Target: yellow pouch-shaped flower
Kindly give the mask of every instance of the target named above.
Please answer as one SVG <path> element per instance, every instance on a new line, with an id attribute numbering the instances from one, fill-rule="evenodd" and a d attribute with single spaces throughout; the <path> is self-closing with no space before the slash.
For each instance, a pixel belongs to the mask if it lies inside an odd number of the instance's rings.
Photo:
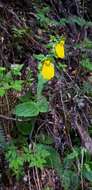
<path id="1" fill-rule="evenodd" d="M 41 73 L 44 80 L 49 80 L 53 78 L 55 74 L 55 71 L 53 63 L 50 63 L 52 62 L 48 59 L 44 61 L 42 67 Z"/>
<path id="2" fill-rule="evenodd" d="M 55 45 L 55 53 L 57 57 L 58 58 L 59 58 L 63 59 L 65 56 L 64 43 L 65 43 L 64 40 L 61 40 L 60 42 Z"/>

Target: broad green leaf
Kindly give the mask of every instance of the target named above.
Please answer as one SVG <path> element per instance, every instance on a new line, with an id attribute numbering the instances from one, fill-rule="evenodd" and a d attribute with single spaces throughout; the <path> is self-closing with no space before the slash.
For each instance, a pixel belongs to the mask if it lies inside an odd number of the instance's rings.
<path id="1" fill-rule="evenodd" d="M 88 181 L 92 182 L 92 170 L 85 170 L 84 172 L 83 170 L 83 175 Z"/>
<path id="2" fill-rule="evenodd" d="M 48 103 L 45 97 L 41 97 L 41 98 L 37 103 L 37 104 L 39 111 L 40 112 L 44 113 L 49 111 L 49 108 Z"/>
<path id="3" fill-rule="evenodd" d="M 37 116 L 39 114 L 39 110 L 37 104 L 34 102 L 30 101 L 28 102 L 22 103 L 16 106 L 15 109 L 14 113 L 18 116 L 21 117 L 30 117 Z"/>
<path id="4" fill-rule="evenodd" d="M 65 170 L 63 173 L 62 178 L 62 182 L 64 189 L 65 190 L 77 190 L 79 185 L 79 180 L 78 175 L 74 172 L 70 170 Z"/>

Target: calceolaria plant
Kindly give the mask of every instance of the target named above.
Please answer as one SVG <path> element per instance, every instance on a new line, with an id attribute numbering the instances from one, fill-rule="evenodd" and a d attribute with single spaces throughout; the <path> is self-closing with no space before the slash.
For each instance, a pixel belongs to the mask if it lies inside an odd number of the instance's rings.
<path id="1" fill-rule="evenodd" d="M 50 80 L 55 76 L 55 68 L 53 62 L 51 58 L 45 58 L 41 63 L 38 68 L 39 72 L 38 78 L 37 91 L 37 98 L 39 99 L 42 95 L 42 91 L 44 87 L 44 84 Z"/>
<path id="2" fill-rule="evenodd" d="M 48 102 L 44 96 L 43 97 L 42 93 L 44 86 L 44 84 L 53 78 L 55 73 L 54 66 L 54 64 L 49 60 L 51 59 L 47 59 L 45 60 L 41 63 L 38 75 L 37 90 L 37 94 L 35 95 L 35 99 L 34 101 L 30 100 L 29 100 L 26 102 L 24 102 L 20 104 L 15 107 L 15 112 L 14 112 L 17 116 L 22 117 L 31 117 L 36 116 L 40 113 L 48 112 L 49 110 Z"/>
<path id="3" fill-rule="evenodd" d="M 53 44 L 52 45 L 52 49 L 50 46 L 50 51 L 49 49 L 50 54 L 46 56 L 42 55 L 44 54 L 36 55 L 35 54 L 35 58 L 39 61 L 38 68 L 38 75 L 37 90 L 37 94 L 35 96 L 35 100 L 33 101 L 29 99 L 28 101 L 21 103 L 15 107 L 15 109 L 14 113 L 19 117 L 31 117 L 39 115 L 39 113 L 44 113 L 49 111 L 48 103 L 46 98 L 43 96 L 42 91 L 43 93 L 44 84 L 45 84 L 55 76 L 55 68 L 54 64 L 55 62 L 55 58 L 59 58 L 63 59 L 65 57 L 65 53 L 64 48 L 65 41 L 66 40 L 62 39 L 58 41 L 55 41 L 49 45 Z"/>

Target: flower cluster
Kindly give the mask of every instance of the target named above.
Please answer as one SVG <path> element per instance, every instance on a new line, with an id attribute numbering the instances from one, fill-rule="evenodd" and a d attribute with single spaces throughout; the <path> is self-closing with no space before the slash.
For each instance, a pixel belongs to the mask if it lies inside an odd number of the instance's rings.
<path id="1" fill-rule="evenodd" d="M 54 77 L 55 73 L 55 70 L 54 65 L 51 60 L 52 59 L 48 58 L 44 60 L 42 64 L 41 74 L 44 80 L 50 80 Z M 59 58 L 63 59 L 65 56 L 64 46 L 65 42 L 66 41 L 62 40 L 61 41 L 56 44 L 55 43 L 54 49 L 54 53 L 57 58 Z"/>

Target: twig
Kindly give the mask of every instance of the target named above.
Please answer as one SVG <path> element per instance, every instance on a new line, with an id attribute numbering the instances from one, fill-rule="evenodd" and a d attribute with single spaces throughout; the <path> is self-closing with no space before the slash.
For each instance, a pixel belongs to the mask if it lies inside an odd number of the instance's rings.
<path id="1" fill-rule="evenodd" d="M 35 166 L 35 169 L 37 180 L 39 190 L 41 190 L 39 178 L 37 168 Z"/>
<path id="2" fill-rule="evenodd" d="M 35 175 L 35 169 L 33 167 L 33 174 L 34 180 L 36 187 L 37 190 L 38 188 L 38 186 Z"/>
<path id="3" fill-rule="evenodd" d="M 0 118 L 3 119 L 16 121 L 23 121 L 25 120 L 19 119 L 18 119 L 10 117 L 0 114 Z"/>
<path id="4" fill-rule="evenodd" d="M 23 121 L 30 121 L 30 118 L 25 120 L 26 119 L 20 119 L 7 116 L 0 114 L 0 118 L 2 119 L 9 120 L 22 122 Z"/>
<path id="5" fill-rule="evenodd" d="M 82 190 L 84 190 L 83 179 L 82 171 L 83 169 L 84 156 L 84 149 L 82 149 L 81 154 L 81 186 Z"/>
<path id="6" fill-rule="evenodd" d="M 78 119 L 76 115 L 75 124 L 75 126 L 77 131 L 79 134 L 84 146 L 88 151 L 91 155 L 92 153 L 92 139 L 88 133 L 85 128 L 78 123 Z"/>
<path id="7" fill-rule="evenodd" d="M 31 188 L 30 175 L 29 168 L 28 171 L 28 178 L 29 190 L 33 190 Z"/>

